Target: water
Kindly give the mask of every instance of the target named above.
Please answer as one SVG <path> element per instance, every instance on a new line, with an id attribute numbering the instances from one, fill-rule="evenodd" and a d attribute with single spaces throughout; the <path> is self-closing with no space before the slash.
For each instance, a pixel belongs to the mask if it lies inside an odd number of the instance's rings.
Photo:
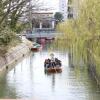
<path id="1" fill-rule="evenodd" d="M 46 51 L 42 51 L 42 52 L 35 53 L 30 55 L 21 61 L 11 70 L 9 72 L 5 74 L 0 77 L 0 98 L 6 99 L 4 98 L 13 98 L 11 99 L 19 98 L 25 98 L 39 100 L 100 100 L 100 92 L 98 88 L 95 83 L 89 76 L 87 73 L 86 69 L 84 67 L 80 68 L 79 67 L 75 68 L 70 68 L 68 62 L 68 55 L 67 53 L 59 52 L 55 52 L 55 56 L 62 60 L 63 64 L 62 68 L 63 70 L 61 74 L 45 74 L 44 69 L 44 62 L 45 58 L 49 57 L 49 55 L 50 53 Z"/>

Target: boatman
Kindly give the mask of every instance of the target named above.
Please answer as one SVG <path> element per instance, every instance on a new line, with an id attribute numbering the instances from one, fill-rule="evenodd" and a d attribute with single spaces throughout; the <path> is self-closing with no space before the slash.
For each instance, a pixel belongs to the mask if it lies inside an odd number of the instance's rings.
<path id="1" fill-rule="evenodd" d="M 51 62 L 51 67 L 53 67 L 54 69 L 55 65 L 55 61 L 54 54 L 52 53 L 50 54 L 51 60 L 50 58 Z"/>

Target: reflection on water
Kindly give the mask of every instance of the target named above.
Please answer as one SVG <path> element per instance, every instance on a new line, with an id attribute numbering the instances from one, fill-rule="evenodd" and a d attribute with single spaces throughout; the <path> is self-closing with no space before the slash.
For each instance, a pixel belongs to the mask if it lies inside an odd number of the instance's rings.
<path id="1" fill-rule="evenodd" d="M 47 51 L 43 51 L 33 54 L 32 54 L 27 57 L 22 61 L 16 65 L 13 69 L 6 74 L 1 76 L 0 79 L 0 98 L 30 98 L 40 100 L 56 100 L 54 99 L 61 100 L 99 100 L 100 96 L 100 93 L 97 86 L 95 84 L 89 77 L 85 68 L 70 68 L 68 62 L 68 57 L 67 53 L 57 52 L 55 52 L 55 56 L 59 58 L 63 63 L 63 67 L 62 65 L 63 70 L 62 73 L 50 74 L 45 74 L 44 69 L 44 61 L 48 56 L 49 58 L 49 54 Z"/>

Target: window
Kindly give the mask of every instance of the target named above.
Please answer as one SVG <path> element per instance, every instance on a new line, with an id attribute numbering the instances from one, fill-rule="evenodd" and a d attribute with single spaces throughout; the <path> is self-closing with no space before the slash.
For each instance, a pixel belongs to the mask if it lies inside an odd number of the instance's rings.
<path id="1" fill-rule="evenodd" d="M 68 7 L 68 12 L 72 12 L 73 10 L 73 8 L 72 7 Z"/>
<path id="2" fill-rule="evenodd" d="M 73 14 L 69 13 L 68 16 L 69 19 L 73 18 Z"/>

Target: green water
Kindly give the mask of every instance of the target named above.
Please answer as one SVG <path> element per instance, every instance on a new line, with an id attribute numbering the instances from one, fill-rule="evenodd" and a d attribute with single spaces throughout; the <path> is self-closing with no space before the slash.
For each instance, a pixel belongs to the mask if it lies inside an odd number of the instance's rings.
<path id="1" fill-rule="evenodd" d="M 14 68 L 0 77 L 0 98 L 4 99 L 7 98 L 15 99 L 16 98 L 26 98 L 34 100 L 34 99 L 37 100 L 100 100 L 100 92 L 94 81 L 90 78 L 85 68 L 84 67 L 80 67 L 80 68 L 76 66 L 78 68 L 70 68 L 68 62 L 69 62 L 68 55 L 67 53 L 59 52 L 58 51 L 54 52 L 55 56 L 62 60 L 63 65 L 62 68 L 63 70 L 61 74 L 45 74 L 44 69 L 44 61 L 48 56 L 49 58 L 49 53 L 46 51 L 41 51 L 43 52 L 38 52 L 34 54 L 32 54 L 27 57 L 14 66 Z"/>

